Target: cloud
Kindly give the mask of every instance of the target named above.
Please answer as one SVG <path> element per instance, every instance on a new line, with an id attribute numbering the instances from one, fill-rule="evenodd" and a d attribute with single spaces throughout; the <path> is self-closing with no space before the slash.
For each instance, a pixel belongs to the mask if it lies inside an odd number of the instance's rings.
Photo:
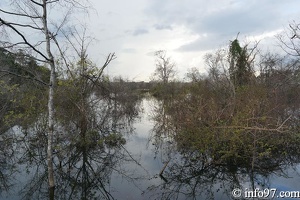
<path id="1" fill-rule="evenodd" d="M 154 27 L 156 30 L 173 30 L 172 26 L 171 25 L 161 24 L 155 24 Z"/>
<path id="2" fill-rule="evenodd" d="M 284 1 L 274 0 L 266 0 L 262 1 L 256 0 L 249 1 L 237 0 L 228 1 L 222 0 L 217 0 L 213 2 L 209 2 L 202 0 L 192 0 L 188 3 L 181 1 L 173 1 L 169 0 L 163 1 L 153 0 L 151 5 L 145 12 L 150 15 L 159 22 L 158 24 L 170 24 L 169 26 L 173 27 L 177 25 L 183 25 L 194 34 L 198 34 L 199 38 L 190 43 L 185 44 L 178 49 L 180 51 L 201 51 L 215 48 L 236 37 L 237 33 L 240 32 L 240 38 L 253 35 L 258 35 L 267 32 L 274 31 L 287 24 L 287 20 L 286 16 L 290 16 L 291 14 L 281 8 L 289 8 L 289 6 L 296 6 L 296 3 L 291 0 Z M 200 37 L 206 32 L 207 37 Z"/>
<path id="3" fill-rule="evenodd" d="M 248 34 L 257 33 L 257 32 L 275 28 L 280 17 L 280 13 L 277 12 L 276 9 L 272 9 L 272 6 L 268 6 L 269 8 L 267 13 L 265 5 L 259 4 L 253 4 L 241 3 L 241 4 L 211 12 L 204 16 L 198 21 L 192 22 L 190 27 L 194 30 L 197 31 L 205 30 L 206 32 L 216 34 L 218 33 L 233 34 L 235 35 L 238 32 L 247 32 Z"/>
<path id="4" fill-rule="evenodd" d="M 137 29 L 133 32 L 134 37 L 135 36 L 137 36 L 149 33 L 150 32 L 146 29 L 141 28 Z"/>
<path id="5" fill-rule="evenodd" d="M 122 49 L 122 52 L 125 53 L 136 53 L 137 52 L 136 49 L 132 48 L 126 48 Z"/>
<path id="6" fill-rule="evenodd" d="M 202 0 L 191 0 L 187 1 L 177 0 L 131 0 L 124 2 L 97 0 L 90 0 L 94 3 L 99 15 L 95 17 L 91 17 L 92 30 L 95 34 L 99 42 L 94 47 L 91 51 L 97 61 L 98 59 L 101 65 L 103 59 L 99 59 L 99 53 L 105 55 L 110 52 L 117 52 L 118 58 L 109 69 L 112 72 L 130 77 L 147 77 L 155 69 L 153 51 L 161 49 L 167 50 L 171 57 L 175 58 L 180 69 L 185 73 L 186 68 L 193 66 L 203 66 L 202 59 L 202 55 L 214 49 L 227 46 L 230 40 L 235 39 L 238 32 L 241 42 L 258 40 L 262 39 L 259 45 L 273 50 L 276 39 L 272 36 L 276 33 L 276 31 L 288 26 L 291 21 L 299 19 L 300 15 L 299 1 L 291 0 L 253 0 L 249 1 L 241 0 L 216 0 L 212 1 Z"/>
<path id="7" fill-rule="evenodd" d="M 211 34 L 203 37 L 199 37 L 199 38 L 189 43 L 183 45 L 178 48 L 177 51 L 186 52 L 201 51 L 205 51 L 218 48 L 223 44 L 223 46 L 225 42 L 222 42 L 216 38 L 220 37 L 219 36 L 215 34 Z"/>

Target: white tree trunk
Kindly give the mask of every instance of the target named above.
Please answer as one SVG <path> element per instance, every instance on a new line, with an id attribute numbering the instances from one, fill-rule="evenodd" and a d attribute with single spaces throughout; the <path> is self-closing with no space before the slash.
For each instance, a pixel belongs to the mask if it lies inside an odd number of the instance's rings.
<path id="1" fill-rule="evenodd" d="M 54 194 L 55 183 L 54 179 L 53 158 L 53 151 L 52 147 L 54 132 L 54 91 L 56 78 L 55 75 L 55 65 L 53 56 L 51 52 L 50 33 L 48 29 L 47 18 L 47 0 L 43 0 L 43 19 L 42 17 L 43 23 L 43 27 L 45 35 L 46 43 L 46 50 L 49 58 L 48 62 L 50 66 L 50 82 L 49 87 L 48 108 L 48 137 L 47 156 L 48 176 L 48 180 L 50 192 Z"/>

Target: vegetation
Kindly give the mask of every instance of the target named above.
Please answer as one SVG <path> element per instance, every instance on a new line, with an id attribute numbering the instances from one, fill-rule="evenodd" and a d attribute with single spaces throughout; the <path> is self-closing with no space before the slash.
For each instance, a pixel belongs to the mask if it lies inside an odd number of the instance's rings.
<path id="1" fill-rule="evenodd" d="M 164 110 L 169 120 L 170 126 L 175 130 L 171 136 L 177 143 L 178 148 L 184 151 L 188 148 L 202 152 L 206 152 L 214 151 L 213 155 L 219 154 L 217 161 L 218 162 L 224 158 L 229 158 L 233 161 L 239 158 L 244 159 L 250 152 L 257 151 L 262 152 L 255 152 L 255 160 L 257 155 L 266 155 L 268 151 L 272 151 L 273 142 L 284 141 L 284 137 L 298 137 L 298 128 L 297 124 L 299 108 L 299 97 L 298 70 L 299 62 L 298 57 L 294 58 L 290 57 L 280 57 L 277 55 L 262 55 L 259 62 L 259 66 L 261 70 L 258 76 L 254 75 L 254 57 L 250 59 L 250 55 L 254 52 L 253 48 L 250 53 L 247 49 L 247 45 L 242 48 L 237 39 L 229 44 L 228 54 L 220 54 L 221 51 L 206 56 L 207 62 L 210 68 L 208 77 L 201 77 L 195 70 L 187 75 L 192 80 L 183 86 L 179 93 L 178 93 L 170 99 L 166 97 L 163 104 Z M 265 140 L 271 137 L 275 140 Z M 251 163 L 252 156 L 248 163 Z"/>
<path id="2" fill-rule="evenodd" d="M 186 75 L 190 82 L 183 84 L 178 93 L 170 98 L 168 93 L 159 98 L 153 119 L 156 123 L 153 129 L 152 141 L 165 152 L 168 169 L 161 175 L 165 183 L 150 190 L 164 191 L 156 198 L 169 199 L 176 199 L 185 194 L 183 198 L 202 196 L 208 198 L 214 198 L 214 189 L 223 187 L 230 192 L 235 187 L 242 188 L 243 180 L 249 180 L 252 188 L 256 187 L 259 176 L 267 177 L 275 171 L 280 171 L 298 162 L 300 150 L 299 129 L 299 102 L 300 98 L 299 71 L 299 55 L 296 48 L 293 54 L 282 56 L 268 53 L 257 55 L 256 51 L 257 43 L 249 50 L 249 44 L 242 47 L 236 38 L 229 45 L 228 49 L 217 50 L 214 54 L 209 54 L 205 57 L 209 70 L 208 76 L 201 76 L 197 69 L 193 69 Z M 180 160 L 176 152 L 180 152 Z M 260 69 L 256 74 L 254 69 Z M 218 182 L 222 185 L 214 185 Z"/>
<path id="3" fill-rule="evenodd" d="M 131 123 L 138 117 L 140 93 L 137 89 L 131 91 L 130 84 L 119 78 L 112 81 L 103 73 L 104 66 L 114 59 L 113 53 L 109 56 L 107 61 L 102 68 L 97 68 L 83 53 L 77 64 L 70 65 L 71 70 L 65 73 L 58 71 L 58 79 L 54 96 L 55 116 L 55 125 L 53 153 L 54 175 L 61 186 L 52 197 L 56 199 L 60 193 L 64 193 L 66 198 L 74 198 L 89 199 L 95 197 L 111 199 L 110 195 L 106 186 L 109 182 L 102 182 L 103 179 L 107 179 L 119 163 L 134 159 L 124 148 L 126 141 L 124 135 L 132 130 Z M 3 169 L 1 190 L 8 190 L 10 185 L 10 178 L 16 164 L 26 164 L 28 172 L 34 167 L 39 168 L 33 175 L 33 179 L 28 182 L 23 194 L 25 199 L 37 198 L 44 198 L 49 196 L 42 191 L 47 191 L 47 166 L 44 162 L 47 150 L 47 102 L 47 87 L 34 78 L 45 76 L 46 81 L 49 77 L 49 71 L 42 66 L 37 65 L 35 61 L 22 64 L 18 73 L 21 79 L 14 79 L 16 75 L 9 70 L 19 66 L 17 59 L 14 55 L 7 51 L 7 55 L 10 55 L 11 62 L 7 64 L 7 70 L 2 70 L 3 84 L 1 91 L 2 111 L 1 142 L 5 143 L 1 147 L 1 152 L 5 155 L 11 155 L 11 158 L 20 157 L 22 159 L 10 160 L 5 157 L 1 158 L 1 173 Z M 27 72 L 29 67 L 36 76 L 22 75 Z M 81 184 L 81 177 L 85 177 L 83 181 L 94 182 L 90 185 Z M 21 132 L 9 131 L 17 127 L 21 128 Z M 18 149 L 13 149 L 13 144 L 18 144 Z M 74 187 L 68 188 L 68 181 Z M 7 171 L 7 166 L 11 166 L 11 171 Z M 6 53 L 1 58 L 5 59 Z M 82 191 L 77 194 L 77 190 Z M 101 171 L 99 175 L 95 174 Z M 84 52 L 83 48 L 80 52 Z"/>
<path id="4" fill-rule="evenodd" d="M 65 199 L 113 198 L 108 189 L 110 176 L 114 170 L 123 173 L 117 166 L 130 159 L 138 164 L 124 147 L 126 143 L 125 134 L 132 131 L 132 123 L 139 116 L 140 101 L 146 93 L 152 95 L 157 101 L 153 118 L 155 122 L 152 138 L 158 152 L 167 140 L 168 162 L 174 158 L 169 155 L 179 153 L 182 159 L 180 165 L 172 160 L 169 168 L 164 175 L 169 184 L 184 184 L 194 187 L 189 195 L 194 196 L 199 184 L 210 187 L 207 183 L 211 178 L 220 177 L 220 172 L 232 182 L 231 189 L 240 184 L 235 175 L 246 172 L 254 186 L 255 174 L 269 175 L 270 170 L 278 170 L 298 162 L 300 153 L 299 117 L 300 95 L 299 72 L 300 61 L 299 46 L 299 24 L 290 25 L 292 35 L 287 40 L 282 36 L 278 38 L 287 54 L 283 56 L 267 52 L 263 53 L 258 51 L 258 44 L 242 44 L 237 38 L 230 42 L 227 48 L 205 55 L 205 61 L 208 67 L 208 75 L 202 75 L 195 67 L 186 74 L 186 81 L 176 80 L 175 65 L 165 51 L 156 51 L 156 69 L 150 83 L 125 81 L 121 77 L 113 78 L 104 73 L 104 69 L 116 58 L 114 53 L 109 54 L 102 66 L 97 66 L 88 58 L 85 31 L 82 36 L 77 32 L 72 37 L 65 34 L 61 28 L 65 21 L 58 27 L 49 22 L 48 9 L 54 9 L 54 3 L 71 10 L 78 1 L 69 1 L 65 4 L 58 1 L 43 1 L 16 2 L 17 6 L 25 8 L 16 13 L 0 9 L 1 14 L 18 16 L 27 19 L 16 23 L 0 18 L 0 26 L 8 28 L 17 36 L 21 38 L 21 42 L 1 41 L 0 54 L 0 81 L 1 85 L 0 92 L 0 192 L 10 188 L 10 175 L 16 172 L 16 164 L 27 164 L 28 174 L 33 165 L 36 169 L 24 192 L 24 198 L 56 198 L 63 193 Z M 76 55 L 75 61 L 68 57 L 55 36 L 60 33 Z M 23 32 L 23 28 L 31 28 L 43 37 L 38 43 L 29 40 Z M 169 190 L 162 199 L 168 199 L 173 191 Z M 60 186 L 55 193 L 55 177 Z M 28 19 L 34 22 L 35 26 L 28 25 Z M 18 133 L 13 130 L 17 128 L 21 129 Z M 176 191 L 181 191 L 179 186 Z"/>

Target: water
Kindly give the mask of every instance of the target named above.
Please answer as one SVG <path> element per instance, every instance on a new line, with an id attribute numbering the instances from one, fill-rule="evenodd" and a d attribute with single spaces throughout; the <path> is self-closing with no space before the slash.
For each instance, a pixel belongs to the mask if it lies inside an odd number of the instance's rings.
<path id="1" fill-rule="evenodd" d="M 143 109 L 143 113 L 140 119 L 134 124 L 135 130 L 135 134 L 128 136 L 127 141 L 126 148 L 132 155 L 141 165 L 140 166 L 135 163 L 130 163 L 126 166 L 128 170 L 133 171 L 135 176 L 140 179 L 137 181 L 128 182 L 124 178 L 117 173 L 113 174 L 112 182 L 111 184 L 115 190 L 113 193 L 115 198 L 118 199 L 130 200 L 131 199 L 150 199 L 149 195 L 142 195 L 145 190 L 152 185 L 156 185 L 161 183 L 161 180 L 158 175 L 163 166 L 163 161 L 161 155 L 155 155 L 155 147 L 149 141 L 149 137 L 151 130 L 153 126 L 153 122 L 148 118 L 150 118 L 151 108 L 149 104 L 152 104 L 151 100 L 147 100 L 145 99 L 142 103 Z"/>
<path id="2" fill-rule="evenodd" d="M 76 161 L 77 169 L 73 167 L 60 173 L 59 169 L 56 175 L 57 189 L 59 199 L 79 199 L 84 197 L 88 199 L 118 199 L 122 200 L 163 199 L 233 199 L 232 190 L 237 188 L 242 190 L 242 197 L 245 190 L 252 190 L 252 187 L 262 190 L 274 187 L 277 191 L 275 198 L 280 191 L 296 191 L 300 190 L 300 167 L 296 162 L 291 165 L 285 165 L 280 168 L 268 171 L 261 174 L 259 170 L 252 172 L 246 171 L 242 168 L 233 170 L 229 170 L 225 167 L 212 165 L 207 167 L 197 160 L 192 163 L 187 162 L 184 156 L 172 149 L 172 144 L 167 137 L 159 145 L 153 141 L 149 142 L 150 136 L 153 136 L 153 128 L 156 124 L 151 119 L 155 102 L 153 99 L 143 99 L 142 103 L 143 111 L 140 115 L 140 119 L 136 119 L 132 125 L 134 131 L 130 134 L 126 134 L 126 143 L 121 152 L 117 149 L 105 154 L 98 149 L 91 149 L 93 153 L 89 153 L 87 165 L 83 164 L 83 160 Z M 4 165 L 10 163 L 9 161 L 1 163 L 1 173 L 7 175 L 8 179 L 1 179 L 13 184 L 7 192 L 2 190 L 0 199 L 7 200 L 16 200 L 24 197 L 24 193 L 32 191 L 34 199 L 47 199 L 47 183 L 45 175 L 45 162 L 40 162 L 33 160 L 14 165 L 17 169 L 10 175 L 8 168 Z M 167 161 L 170 161 L 162 174 L 164 177 L 158 176 Z M 24 151 L 22 146 L 13 146 L 14 150 Z M 20 156 L 14 160 L 21 160 Z M 0 189 L 3 189 L 3 181 Z M 83 172 L 85 168 L 86 177 Z M 88 185 L 83 182 L 87 180 Z M 23 193 L 19 192 L 23 189 Z"/>

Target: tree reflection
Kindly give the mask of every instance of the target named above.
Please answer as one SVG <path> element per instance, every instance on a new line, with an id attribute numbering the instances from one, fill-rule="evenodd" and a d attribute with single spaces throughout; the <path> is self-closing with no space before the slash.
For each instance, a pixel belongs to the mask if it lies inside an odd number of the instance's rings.
<path id="1" fill-rule="evenodd" d="M 299 153 L 292 158 L 290 157 L 280 158 L 281 162 L 269 167 L 261 167 L 252 170 L 251 165 L 245 166 L 234 165 L 230 162 L 226 163 L 210 163 L 197 152 L 190 152 L 171 160 L 163 174 L 164 181 L 159 185 L 151 187 L 148 192 L 153 193 L 156 199 L 218 199 L 221 197 L 228 199 L 232 198 L 231 193 L 234 188 L 238 188 L 243 189 L 248 188 L 250 191 L 253 188 L 267 188 L 270 186 L 268 180 L 273 173 L 279 176 L 284 176 L 286 175 L 284 171 L 288 168 L 291 163 L 295 164 L 299 162 Z M 270 161 L 266 161 L 266 163 L 257 163 L 257 165 L 264 165 Z"/>
<path id="2" fill-rule="evenodd" d="M 139 96 L 125 86 L 121 79 L 113 82 L 104 82 L 99 83 L 99 87 L 84 77 L 81 76 L 73 80 L 61 84 L 57 94 L 57 105 L 56 122 L 53 157 L 55 169 L 55 180 L 57 186 L 54 193 L 50 193 L 50 199 L 115 199 L 111 193 L 110 179 L 113 171 L 131 182 L 135 177 L 131 177 L 131 174 L 123 168 L 125 164 L 133 162 L 139 164 L 124 147 L 126 142 L 125 135 L 133 132 L 132 123 L 139 117 L 140 101 Z M 24 199 L 49 199 L 49 194 L 46 159 L 47 129 L 47 115 L 41 112 L 36 121 L 23 127 L 18 133 L 19 141 L 0 140 L 1 146 L 0 168 L 1 190 L 9 190 L 9 184 L 10 170 L 14 169 L 10 163 L 10 159 L 14 158 L 12 164 L 17 164 L 20 171 L 20 176 L 26 176 L 26 184 L 20 192 L 20 196 Z M 20 148 L 17 152 L 13 152 L 12 144 Z M 11 191 L 16 189 L 11 187 Z"/>
<path id="3" fill-rule="evenodd" d="M 216 128 L 199 123 L 193 122 L 197 116 L 190 115 L 196 110 L 189 111 L 191 104 L 181 104 L 182 107 L 175 108 L 174 105 L 178 106 L 178 98 L 169 102 L 165 100 L 158 100 L 154 112 L 153 119 L 155 123 L 151 142 L 156 145 L 156 149 L 161 152 L 167 162 L 167 167 L 161 171 L 162 182 L 158 185 L 151 186 L 147 192 L 153 195 L 153 199 L 228 199 L 233 198 L 231 193 L 234 188 L 247 189 L 251 190 L 254 188 L 268 188 L 270 185 L 269 179 L 271 175 L 286 176 L 286 170 L 298 164 L 300 156 L 300 146 L 299 136 L 296 131 L 298 122 L 297 111 L 292 117 L 286 127 L 286 131 L 254 130 L 232 130 Z M 180 117 L 181 122 L 177 121 Z"/>
<path id="4" fill-rule="evenodd" d="M 16 150 L 13 145 L 14 138 L 13 135 L 13 130 L 11 130 L 0 135 L 0 196 L 11 188 L 13 184 L 12 180 L 13 180 L 14 173 L 16 172 L 14 156 L 15 154 L 15 150 Z"/>

